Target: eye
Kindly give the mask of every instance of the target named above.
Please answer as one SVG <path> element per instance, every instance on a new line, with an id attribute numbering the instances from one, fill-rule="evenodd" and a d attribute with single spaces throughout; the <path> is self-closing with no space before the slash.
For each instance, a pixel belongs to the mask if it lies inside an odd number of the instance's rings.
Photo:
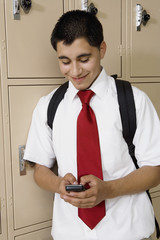
<path id="1" fill-rule="evenodd" d="M 70 61 L 65 62 L 63 61 L 61 62 L 65 65 L 71 64 L 70 63 Z"/>
<path id="2" fill-rule="evenodd" d="M 68 58 L 64 56 L 60 56 L 59 58 L 59 62 L 62 64 L 66 65 L 70 64 L 71 60 Z"/>
<path id="3" fill-rule="evenodd" d="M 87 57 L 88 58 L 84 57 L 86 58 L 82 58 L 81 57 L 80 62 L 85 63 L 89 61 L 89 58 Z"/>
<path id="4" fill-rule="evenodd" d="M 70 64 L 70 60 L 68 59 L 60 59 L 60 62 L 65 65 L 66 65 Z"/>

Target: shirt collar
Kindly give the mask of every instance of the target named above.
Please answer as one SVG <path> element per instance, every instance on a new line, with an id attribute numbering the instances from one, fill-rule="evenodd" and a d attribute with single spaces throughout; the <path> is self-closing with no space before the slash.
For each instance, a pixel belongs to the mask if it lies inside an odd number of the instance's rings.
<path id="1" fill-rule="evenodd" d="M 89 89 L 91 89 L 99 98 L 103 98 L 104 94 L 106 94 L 107 90 L 108 90 L 109 86 L 108 76 L 103 67 L 102 70 L 98 77 L 97 78 L 94 82 Z M 76 97 L 79 90 L 76 89 L 73 84 L 69 81 L 68 96 L 70 101 L 74 101 L 72 100 Z"/>
<path id="2" fill-rule="evenodd" d="M 104 94 L 106 94 L 106 91 L 107 93 L 109 87 L 109 83 L 108 76 L 104 69 L 104 67 L 101 72 L 95 82 L 91 85 L 90 89 L 95 93 L 95 95 L 102 99 L 103 99 Z"/>

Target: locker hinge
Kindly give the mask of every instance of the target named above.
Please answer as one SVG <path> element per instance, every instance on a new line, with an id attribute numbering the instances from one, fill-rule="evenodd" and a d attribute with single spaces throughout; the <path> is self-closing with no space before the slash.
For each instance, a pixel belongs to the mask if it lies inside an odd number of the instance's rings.
<path id="1" fill-rule="evenodd" d="M 5 199 L 4 198 L 0 198 L 0 212 L 4 207 L 5 209 Z"/>
<path id="2" fill-rule="evenodd" d="M 0 198 L 0 234 L 2 234 L 2 209 L 5 208 L 5 200 L 2 196 L 2 198 Z"/>
<path id="3" fill-rule="evenodd" d="M 119 55 L 122 56 L 125 54 L 125 48 L 121 43 L 121 46 L 120 44 L 118 48 L 119 50 Z"/>
<path id="4" fill-rule="evenodd" d="M 9 196 L 8 201 L 9 206 L 13 206 L 13 197 L 11 196 Z"/>
<path id="5" fill-rule="evenodd" d="M 2 46 L 1 44 L 2 50 L 4 50 L 6 49 L 6 44 L 5 40 L 2 40 Z"/>

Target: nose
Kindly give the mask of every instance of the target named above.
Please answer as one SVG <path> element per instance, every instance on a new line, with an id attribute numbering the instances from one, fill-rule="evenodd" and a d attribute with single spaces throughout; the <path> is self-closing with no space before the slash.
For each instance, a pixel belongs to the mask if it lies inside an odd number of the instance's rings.
<path id="1" fill-rule="evenodd" d="M 76 77 L 81 75 L 82 71 L 82 69 L 79 63 L 76 62 L 72 64 L 71 69 L 71 73 L 72 77 Z"/>

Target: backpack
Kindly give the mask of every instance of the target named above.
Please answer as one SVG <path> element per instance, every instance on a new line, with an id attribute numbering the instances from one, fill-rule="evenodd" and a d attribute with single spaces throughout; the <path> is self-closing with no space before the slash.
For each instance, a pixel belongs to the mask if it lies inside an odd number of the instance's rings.
<path id="1" fill-rule="evenodd" d="M 117 75 L 112 75 L 112 76 L 115 80 L 118 98 L 119 108 L 121 118 L 122 126 L 123 132 L 122 130 L 123 137 L 125 140 L 128 146 L 128 150 L 131 157 L 136 168 L 137 169 L 139 168 L 136 157 L 135 156 L 135 147 L 133 143 L 133 140 L 136 129 L 136 112 L 134 98 L 132 88 L 130 82 L 122 80 L 117 79 Z M 62 99 L 63 99 L 68 87 L 69 82 L 67 81 L 58 88 L 53 95 L 49 103 L 47 113 L 47 122 L 48 126 L 52 129 L 52 127 L 57 108 Z M 157 239 L 160 238 L 160 231 L 158 223 L 155 217 L 156 235 Z M 147 194 L 152 204 L 152 202 L 151 197 L 149 191 L 150 190 L 146 190 Z"/>

